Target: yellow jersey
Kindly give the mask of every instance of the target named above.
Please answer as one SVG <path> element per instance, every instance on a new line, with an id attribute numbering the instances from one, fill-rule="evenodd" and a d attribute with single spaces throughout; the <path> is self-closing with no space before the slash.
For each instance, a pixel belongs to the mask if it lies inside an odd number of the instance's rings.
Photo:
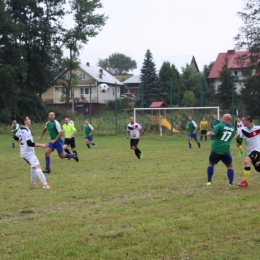
<path id="1" fill-rule="evenodd" d="M 69 138 L 76 129 L 71 123 L 67 123 L 69 124 L 65 124 L 62 126 L 62 130 L 65 136 L 65 138 Z"/>
<path id="2" fill-rule="evenodd" d="M 206 121 L 201 121 L 200 124 L 200 130 L 208 130 L 208 121 L 204 120 Z"/>

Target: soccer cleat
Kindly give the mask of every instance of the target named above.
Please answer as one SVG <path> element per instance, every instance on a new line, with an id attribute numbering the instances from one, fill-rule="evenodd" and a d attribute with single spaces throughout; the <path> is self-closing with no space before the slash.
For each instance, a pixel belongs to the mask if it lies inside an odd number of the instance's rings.
<path id="1" fill-rule="evenodd" d="M 46 169 L 41 172 L 45 173 L 51 173 L 51 170 L 50 169 Z"/>
<path id="2" fill-rule="evenodd" d="M 73 153 L 77 156 L 78 156 L 77 151 L 73 151 Z"/>
<path id="3" fill-rule="evenodd" d="M 247 181 L 243 181 L 239 184 L 238 185 L 238 186 L 243 187 L 248 187 L 248 182 Z"/>
<path id="4" fill-rule="evenodd" d="M 42 186 L 44 187 L 42 188 L 46 189 L 50 189 L 52 187 L 48 184 L 46 184 Z"/>
<path id="5" fill-rule="evenodd" d="M 75 154 L 74 153 L 74 158 L 72 159 L 76 160 L 77 163 L 79 160 L 78 156 Z"/>
<path id="6" fill-rule="evenodd" d="M 241 152 L 241 156 L 245 156 L 245 152 L 243 152 L 245 151 Z"/>
<path id="7" fill-rule="evenodd" d="M 94 147 L 96 148 L 97 147 L 97 143 L 95 143 Z"/>
<path id="8" fill-rule="evenodd" d="M 201 148 L 200 142 L 199 144 L 198 142 L 198 147 Z"/>
<path id="9" fill-rule="evenodd" d="M 31 183 L 31 187 L 33 188 L 37 186 L 36 183 Z"/>
<path id="10" fill-rule="evenodd" d="M 207 182 L 207 186 L 210 186 L 212 183 L 211 182 Z"/>
<path id="11" fill-rule="evenodd" d="M 140 159 L 144 158 L 143 157 L 143 153 L 141 151 L 140 155 Z"/>
<path id="12" fill-rule="evenodd" d="M 229 184 L 230 187 L 235 185 L 233 185 L 233 184 Z"/>

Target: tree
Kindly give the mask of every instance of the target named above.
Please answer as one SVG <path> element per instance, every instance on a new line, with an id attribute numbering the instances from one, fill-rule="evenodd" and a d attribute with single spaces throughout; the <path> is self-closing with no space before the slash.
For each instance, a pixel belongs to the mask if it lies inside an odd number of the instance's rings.
<path id="1" fill-rule="evenodd" d="M 204 77 L 203 85 L 204 87 L 204 93 L 203 91 L 205 103 L 206 106 L 215 104 L 215 96 L 214 81 L 213 79 L 209 79 L 208 77 L 212 68 L 214 64 L 214 62 L 212 62 L 208 65 L 204 65 L 203 71 Z"/>
<path id="2" fill-rule="evenodd" d="M 181 104 L 183 105 L 181 106 L 192 107 L 196 101 L 196 99 L 194 93 L 191 91 L 188 90 L 184 92 L 182 102 Z"/>
<path id="3" fill-rule="evenodd" d="M 97 65 L 103 68 L 113 74 L 116 74 L 121 75 L 126 74 L 131 70 L 133 70 L 137 68 L 137 64 L 135 60 L 133 60 L 129 57 L 123 54 L 119 53 L 115 53 L 111 55 L 108 58 L 103 60 L 99 59 L 98 63 Z"/>
<path id="4" fill-rule="evenodd" d="M 172 100 L 174 105 L 178 105 L 180 102 L 180 75 L 174 64 L 171 65 L 170 62 L 164 62 L 159 72 L 159 75 L 160 81 L 162 85 L 163 91 L 166 95 L 166 97 L 165 101 L 169 104 L 170 104 L 171 97 L 170 96 L 170 84 L 172 84 Z"/>
<path id="5" fill-rule="evenodd" d="M 149 49 L 148 49 L 145 55 L 145 57 L 141 70 L 140 78 L 143 84 L 143 92 L 142 94 L 142 89 L 140 89 L 140 94 L 141 92 L 140 98 L 142 99 L 143 98 L 144 103 L 144 107 L 148 107 L 150 106 L 152 102 L 159 101 L 164 101 L 165 97 L 165 92 L 161 86 L 158 75 L 156 73 L 156 68 L 155 63 L 154 63 L 152 54 Z"/>
<path id="6" fill-rule="evenodd" d="M 185 68 L 184 66 L 182 69 L 182 73 L 181 77 L 182 81 L 182 86 L 181 90 L 182 92 L 181 94 L 183 95 L 185 91 L 191 91 L 194 93 L 195 97 L 195 106 L 200 106 L 201 85 L 201 78 L 204 76 L 199 72 L 197 72 L 192 69 L 187 63 Z"/>
<path id="7" fill-rule="evenodd" d="M 96 36 L 104 25 L 108 18 L 103 14 L 96 14 L 96 9 L 103 7 L 100 0 L 70 0 L 71 13 L 74 21 L 74 27 L 66 30 L 63 39 L 64 45 L 69 51 L 69 58 L 65 60 L 66 67 L 69 71 L 69 80 L 62 82 L 64 83 L 63 88 L 66 94 L 65 98 L 67 106 L 70 98 L 74 99 L 74 89 L 76 81 L 76 77 L 75 70 L 79 67 L 79 63 L 77 58 L 79 55 L 79 51 L 83 48 L 83 44 L 87 44 L 90 38 Z M 72 102 L 72 111 L 74 111 L 74 102 Z M 71 92 L 71 98 L 70 94 Z"/>
<path id="8" fill-rule="evenodd" d="M 260 98 L 259 85 L 260 87 L 260 78 L 258 75 L 257 77 L 253 75 L 254 76 L 249 76 L 246 80 L 245 84 L 245 88 L 242 88 L 241 92 L 241 96 L 243 97 L 245 109 L 247 114 L 252 116 L 254 118 L 259 118 L 260 104 L 259 102 Z"/>
<path id="9" fill-rule="evenodd" d="M 226 112 L 231 110 L 232 98 L 232 72 L 228 67 L 228 56 L 226 55 L 224 59 L 224 63 L 222 68 L 220 72 L 219 73 L 219 78 L 221 82 L 222 83 L 218 86 L 217 93 L 218 102 L 223 110 Z M 234 95 L 235 93 L 235 85 L 234 87 Z"/>
<path id="10" fill-rule="evenodd" d="M 238 12 L 239 17 L 243 20 L 243 26 L 239 28 L 239 33 L 235 36 L 236 44 L 236 48 L 240 50 L 247 50 L 250 52 L 242 54 L 237 60 L 237 63 L 244 67 L 256 68 L 256 72 L 260 72 L 260 14 L 260 0 L 247 0 L 244 7 L 243 11 Z"/>

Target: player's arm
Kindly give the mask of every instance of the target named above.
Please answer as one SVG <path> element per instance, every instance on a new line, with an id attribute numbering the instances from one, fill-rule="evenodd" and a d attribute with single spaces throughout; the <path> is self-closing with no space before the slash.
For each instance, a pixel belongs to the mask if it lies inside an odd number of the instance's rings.
<path id="1" fill-rule="evenodd" d="M 32 142 L 30 139 L 26 141 L 27 145 L 30 147 L 39 147 L 46 148 L 47 147 L 46 144 L 44 144 L 36 143 Z"/>
<path id="2" fill-rule="evenodd" d="M 143 135 L 144 131 L 142 127 L 139 131 L 140 132 L 140 136 Z"/>
<path id="3" fill-rule="evenodd" d="M 131 132 L 127 130 L 127 133 L 126 138 L 129 138 L 130 133 Z"/>
<path id="4" fill-rule="evenodd" d="M 206 135 L 209 136 L 215 136 L 216 135 L 215 132 L 211 131 L 208 131 Z"/>
<path id="5" fill-rule="evenodd" d="M 37 139 L 41 140 L 45 133 L 46 133 L 47 129 L 48 128 L 44 128 L 42 133 L 40 137 Z"/>
<path id="6" fill-rule="evenodd" d="M 70 138 L 74 137 L 74 135 L 75 135 L 77 131 L 75 127 L 73 126 L 72 130 L 73 130 L 72 134 L 71 134 Z"/>
<path id="7" fill-rule="evenodd" d="M 91 130 L 91 133 L 90 131 L 89 136 L 91 136 L 94 130 L 94 129 L 90 124 L 89 126 Z"/>
<path id="8" fill-rule="evenodd" d="M 19 137 L 15 135 L 14 137 L 14 141 L 15 140 L 19 142 Z"/>

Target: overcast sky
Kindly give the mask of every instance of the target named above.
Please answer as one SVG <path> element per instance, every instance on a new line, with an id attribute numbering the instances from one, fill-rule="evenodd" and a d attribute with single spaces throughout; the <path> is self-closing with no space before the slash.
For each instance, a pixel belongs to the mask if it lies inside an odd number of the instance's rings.
<path id="1" fill-rule="evenodd" d="M 133 59 L 137 62 L 138 68 L 131 73 L 138 75 L 144 59 L 147 50 L 149 48 L 154 57 L 169 56 L 194 55 L 200 70 L 203 70 L 203 66 L 215 60 L 219 52 L 225 52 L 230 49 L 234 49 L 235 42 L 234 38 L 238 32 L 239 28 L 242 24 L 242 20 L 237 16 L 237 12 L 242 10 L 244 4 L 244 0 L 100 0 L 103 4 L 102 13 L 105 13 L 109 18 L 102 30 L 95 38 L 91 38 L 80 54 L 81 63 L 90 62 L 90 64 L 96 65 L 99 59 L 103 59 L 107 58 L 114 53 L 121 53 Z"/>

